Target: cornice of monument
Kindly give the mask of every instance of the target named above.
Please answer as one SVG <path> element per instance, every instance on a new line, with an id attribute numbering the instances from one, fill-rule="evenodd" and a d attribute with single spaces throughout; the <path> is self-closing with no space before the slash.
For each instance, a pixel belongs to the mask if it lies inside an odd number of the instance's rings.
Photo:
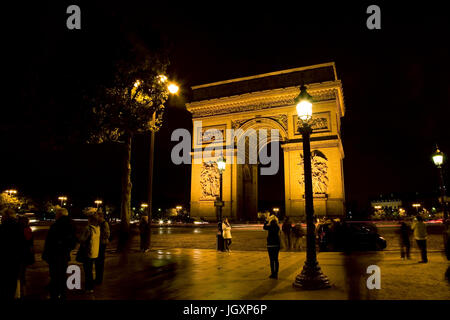
<path id="1" fill-rule="evenodd" d="M 259 91 L 237 95 L 205 100 L 197 101 L 186 104 L 187 110 L 193 114 L 193 118 L 226 114 L 240 112 L 251 111 L 294 105 L 294 98 L 299 94 L 299 86 L 291 87 Z M 343 103 L 342 85 L 340 80 L 335 80 L 307 85 L 308 91 L 313 97 L 316 102 L 336 100 L 338 108 L 338 113 L 343 117 L 345 109 Z"/>

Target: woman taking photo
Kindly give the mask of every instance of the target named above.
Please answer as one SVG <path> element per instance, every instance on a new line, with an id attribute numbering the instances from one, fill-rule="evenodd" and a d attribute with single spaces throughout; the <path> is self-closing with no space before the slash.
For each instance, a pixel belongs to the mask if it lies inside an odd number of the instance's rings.
<path id="1" fill-rule="evenodd" d="M 263 229 L 268 231 L 267 244 L 267 248 L 269 256 L 271 270 L 271 274 L 268 278 L 278 279 L 278 275 L 279 265 L 278 256 L 280 248 L 280 238 L 279 234 L 280 232 L 280 228 L 278 223 L 278 219 L 275 215 L 271 215 L 264 223 Z"/>

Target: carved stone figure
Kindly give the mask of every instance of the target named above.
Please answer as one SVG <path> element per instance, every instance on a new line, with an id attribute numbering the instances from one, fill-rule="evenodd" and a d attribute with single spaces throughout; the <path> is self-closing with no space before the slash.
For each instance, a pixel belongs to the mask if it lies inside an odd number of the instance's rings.
<path id="1" fill-rule="evenodd" d="M 201 170 L 200 177 L 200 183 L 202 190 L 202 195 L 200 200 L 215 200 L 218 195 L 219 197 L 220 179 L 220 175 L 219 171 L 215 162 L 204 162 Z"/>
<path id="2" fill-rule="evenodd" d="M 313 150 L 311 153 L 311 166 L 312 176 L 313 194 L 326 194 L 329 180 L 328 177 L 328 171 L 327 173 L 328 168 L 327 163 L 328 159 L 321 151 L 317 150 Z M 304 172 L 302 169 L 302 173 L 299 182 L 302 185 L 304 185 Z M 301 160 L 299 165 L 303 168 L 304 167 L 303 158 L 303 154 L 301 154 Z"/>

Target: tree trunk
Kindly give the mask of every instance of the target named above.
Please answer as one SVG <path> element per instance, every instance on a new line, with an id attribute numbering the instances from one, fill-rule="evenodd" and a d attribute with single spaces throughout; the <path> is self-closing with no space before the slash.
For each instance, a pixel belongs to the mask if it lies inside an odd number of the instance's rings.
<path id="1" fill-rule="evenodd" d="M 129 241 L 130 233 L 131 202 L 131 191 L 132 187 L 131 178 L 131 154 L 132 138 L 132 134 L 127 134 L 125 141 L 125 154 L 123 163 L 122 184 L 121 212 L 121 219 L 120 232 L 118 246 L 118 250 L 121 251 L 127 247 Z"/>
<path id="2" fill-rule="evenodd" d="M 153 130 L 150 134 L 150 139 L 149 162 L 149 174 L 148 197 L 148 210 L 147 212 L 149 221 L 148 226 L 148 233 L 147 237 L 148 249 L 150 248 L 151 240 L 151 228 L 152 218 L 153 202 L 152 198 L 153 186 L 153 179 L 154 155 L 155 137 L 155 133 Z M 153 115 L 153 123 L 155 120 L 155 112 Z"/>

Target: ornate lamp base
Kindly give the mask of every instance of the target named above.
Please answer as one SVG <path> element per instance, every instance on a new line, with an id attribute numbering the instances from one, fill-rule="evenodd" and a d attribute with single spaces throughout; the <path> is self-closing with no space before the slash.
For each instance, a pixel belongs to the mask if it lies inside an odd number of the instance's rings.
<path id="1" fill-rule="evenodd" d="M 299 288 L 306 290 L 317 290 L 324 289 L 332 287 L 331 286 L 328 279 L 322 272 L 317 262 L 312 265 L 305 263 L 305 264 L 301 273 L 297 276 L 293 285 L 294 287 Z"/>

